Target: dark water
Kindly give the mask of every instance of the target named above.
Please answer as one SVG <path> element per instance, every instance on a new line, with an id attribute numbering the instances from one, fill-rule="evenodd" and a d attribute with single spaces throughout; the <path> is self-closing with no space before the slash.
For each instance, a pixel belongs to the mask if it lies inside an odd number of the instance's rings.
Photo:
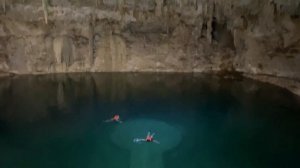
<path id="1" fill-rule="evenodd" d="M 175 74 L 75 74 L 71 75 L 25 76 L 0 80 L 0 168 L 7 168 L 149 168 L 276 168 L 293 168 L 300 167 L 300 99 L 285 90 L 269 85 L 256 82 L 248 79 L 228 80 L 209 75 Z M 134 144 L 131 138 L 146 135 L 146 129 L 156 132 L 156 137 L 162 144 Z M 102 123 L 114 114 L 120 114 L 124 124 L 110 123 Z"/>

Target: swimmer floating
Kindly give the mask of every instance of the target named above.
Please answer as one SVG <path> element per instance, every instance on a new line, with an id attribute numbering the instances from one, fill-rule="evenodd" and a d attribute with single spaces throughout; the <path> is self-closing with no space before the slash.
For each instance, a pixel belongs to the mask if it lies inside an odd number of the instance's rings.
<path id="1" fill-rule="evenodd" d="M 114 115 L 113 118 L 103 121 L 106 122 L 115 122 L 122 123 L 121 119 L 120 121 L 120 116 L 118 115 Z"/>
<path id="2" fill-rule="evenodd" d="M 136 138 L 132 141 L 136 143 L 147 142 L 153 142 L 159 144 L 160 144 L 160 142 L 154 139 L 154 137 L 155 133 L 151 134 L 151 132 L 148 132 L 148 133 L 145 139 L 140 138 Z"/>

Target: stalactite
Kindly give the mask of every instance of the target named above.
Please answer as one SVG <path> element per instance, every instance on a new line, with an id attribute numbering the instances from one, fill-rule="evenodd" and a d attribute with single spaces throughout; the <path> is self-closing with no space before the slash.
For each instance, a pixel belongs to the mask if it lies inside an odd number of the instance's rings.
<path id="1" fill-rule="evenodd" d="M 103 0 L 95 0 L 96 2 L 96 7 L 98 8 L 103 6 L 104 4 Z"/>
<path id="2" fill-rule="evenodd" d="M 124 6 L 125 2 L 124 4 L 124 0 L 117 0 L 115 4 L 114 10 L 116 11 L 120 11 Z"/>
<path id="3" fill-rule="evenodd" d="M 45 23 L 48 24 L 48 1 L 46 0 L 42 0 L 42 3 L 44 15 Z"/>
<path id="4" fill-rule="evenodd" d="M 119 11 L 123 10 L 124 6 L 125 5 L 124 0 L 118 0 L 118 9 Z"/>
<path id="5" fill-rule="evenodd" d="M 162 14 L 163 0 L 156 0 L 155 3 L 156 1 L 155 14 L 157 16 L 161 16 Z"/>
<path id="6" fill-rule="evenodd" d="M 2 4 L 4 13 L 6 13 L 6 0 L 2 0 Z"/>
<path id="7" fill-rule="evenodd" d="M 90 17 L 89 28 L 89 63 L 91 67 L 94 63 L 94 53 L 95 55 L 94 48 L 95 48 L 94 35 L 95 19 L 95 15 L 93 12 Z"/>
<path id="8" fill-rule="evenodd" d="M 175 3 L 178 7 L 179 5 L 180 10 L 182 8 L 182 4 L 181 0 L 175 0 Z"/>
<path id="9" fill-rule="evenodd" d="M 137 0 L 134 0 L 134 11 L 137 11 L 139 8 L 139 2 L 141 1 Z"/>

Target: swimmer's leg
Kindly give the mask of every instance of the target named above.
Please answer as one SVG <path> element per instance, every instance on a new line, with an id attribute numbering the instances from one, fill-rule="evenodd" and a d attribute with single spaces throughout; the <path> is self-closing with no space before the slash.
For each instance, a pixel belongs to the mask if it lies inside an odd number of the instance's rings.
<path id="1" fill-rule="evenodd" d="M 159 144 L 160 144 L 160 142 L 156 140 L 153 140 L 154 143 Z"/>
<path id="2" fill-rule="evenodd" d="M 103 121 L 107 123 L 109 122 L 112 122 L 113 120 L 114 119 L 110 119 Z"/>
<path id="3" fill-rule="evenodd" d="M 147 140 L 139 138 L 135 138 L 133 141 L 134 143 L 138 143 L 145 142 Z"/>

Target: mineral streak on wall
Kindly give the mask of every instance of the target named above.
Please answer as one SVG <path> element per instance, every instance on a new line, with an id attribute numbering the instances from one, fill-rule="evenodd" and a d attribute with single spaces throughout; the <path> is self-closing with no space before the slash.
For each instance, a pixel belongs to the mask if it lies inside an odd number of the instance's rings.
<path id="1" fill-rule="evenodd" d="M 260 74 L 299 79 L 300 75 L 300 4 L 300 0 L 47 0 L 2 0 L 0 19 L 0 71 L 21 74 L 72 72 L 135 71 L 171 71 L 182 72 L 237 71 L 252 74 Z"/>

